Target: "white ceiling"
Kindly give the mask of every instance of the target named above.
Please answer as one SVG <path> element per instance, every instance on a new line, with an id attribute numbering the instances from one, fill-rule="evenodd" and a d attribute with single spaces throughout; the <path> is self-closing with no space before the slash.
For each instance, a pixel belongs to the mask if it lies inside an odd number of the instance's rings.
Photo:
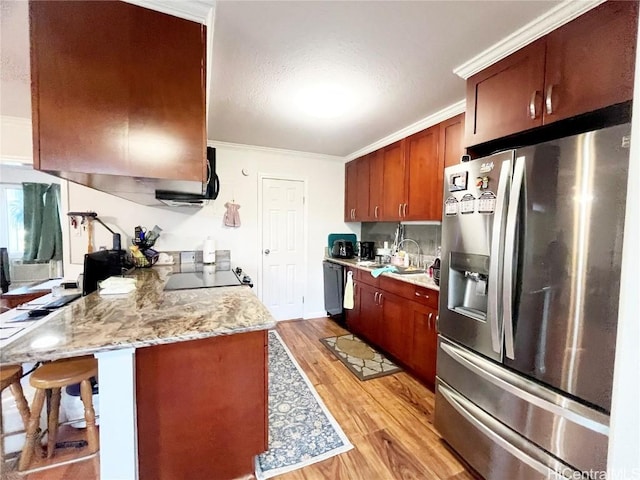
<path id="1" fill-rule="evenodd" d="M 346 156 L 463 99 L 465 94 L 465 81 L 452 72 L 455 68 L 557 5 L 558 1 L 451 1 L 220 1 L 216 4 L 212 51 L 208 138 L 213 141 L 270 147 L 341 156 Z M 1 24 L 1 71 L 0 114 L 30 118 L 27 2 L 0 0 Z M 330 119 L 317 118 L 302 110 L 299 104 L 300 91 L 328 84 L 339 91 L 345 111 L 342 116 Z M 189 2 L 172 2 L 168 0 L 129 0 L 161 10 L 180 7 L 186 17 L 204 18 L 212 0 L 193 0 Z"/>

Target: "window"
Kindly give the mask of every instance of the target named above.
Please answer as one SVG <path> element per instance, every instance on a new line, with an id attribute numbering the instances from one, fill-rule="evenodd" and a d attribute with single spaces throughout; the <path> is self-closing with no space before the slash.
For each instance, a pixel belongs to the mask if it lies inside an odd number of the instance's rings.
<path id="1" fill-rule="evenodd" d="M 22 258 L 24 247 L 23 199 L 23 191 L 21 185 L 13 184 L 0 184 L 0 246 L 7 246 L 10 258 Z"/>

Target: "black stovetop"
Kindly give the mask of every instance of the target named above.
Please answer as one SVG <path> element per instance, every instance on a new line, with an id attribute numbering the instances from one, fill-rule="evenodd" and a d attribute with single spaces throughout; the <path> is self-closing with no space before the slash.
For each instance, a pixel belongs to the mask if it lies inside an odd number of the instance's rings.
<path id="1" fill-rule="evenodd" d="M 208 288 L 249 285 L 250 281 L 247 276 L 242 276 L 241 268 L 237 274 L 235 270 L 216 270 L 216 265 L 206 265 L 198 264 L 194 269 L 194 271 L 175 273 L 170 276 L 168 281 L 163 290 L 176 290 L 202 288 Z"/>

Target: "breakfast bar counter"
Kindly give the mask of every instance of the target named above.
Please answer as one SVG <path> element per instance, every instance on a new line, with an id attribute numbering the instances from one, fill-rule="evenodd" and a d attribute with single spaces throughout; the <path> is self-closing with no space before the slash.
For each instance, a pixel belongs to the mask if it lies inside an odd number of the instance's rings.
<path id="1" fill-rule="evenodd" d="M 124 295 L 99 295 L 96 291 L 43 318 L 36 327 L 0 350 L 0 364 L 10 364 L 52 360 L 95 354 L 99 364 L 100 480 L 135 479 L 171 478 L 172 473 L 187 478 L 233 478 L 253 473 L 253 456 L 267 449 L 267 329 L 275 327 L 275 320 L 249 287 L 243 286 L 166 291 L 164 287 L 173 271 L 171 266 L 135 270 L 136 290 Z"/>

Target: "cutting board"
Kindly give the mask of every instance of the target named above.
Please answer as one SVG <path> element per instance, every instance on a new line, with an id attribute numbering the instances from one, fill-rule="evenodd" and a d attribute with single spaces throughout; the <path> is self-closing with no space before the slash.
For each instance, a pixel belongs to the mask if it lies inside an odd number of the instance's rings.
<path id="1" fill-rule="evenodd" d="M 351 241 L 355 249 L 357 239 L 356 234 L 350 233 L 332 233 L 328 235 L 328 246 L 330 251 L 333 246 L 334 241 L 339 240 Z"/>

